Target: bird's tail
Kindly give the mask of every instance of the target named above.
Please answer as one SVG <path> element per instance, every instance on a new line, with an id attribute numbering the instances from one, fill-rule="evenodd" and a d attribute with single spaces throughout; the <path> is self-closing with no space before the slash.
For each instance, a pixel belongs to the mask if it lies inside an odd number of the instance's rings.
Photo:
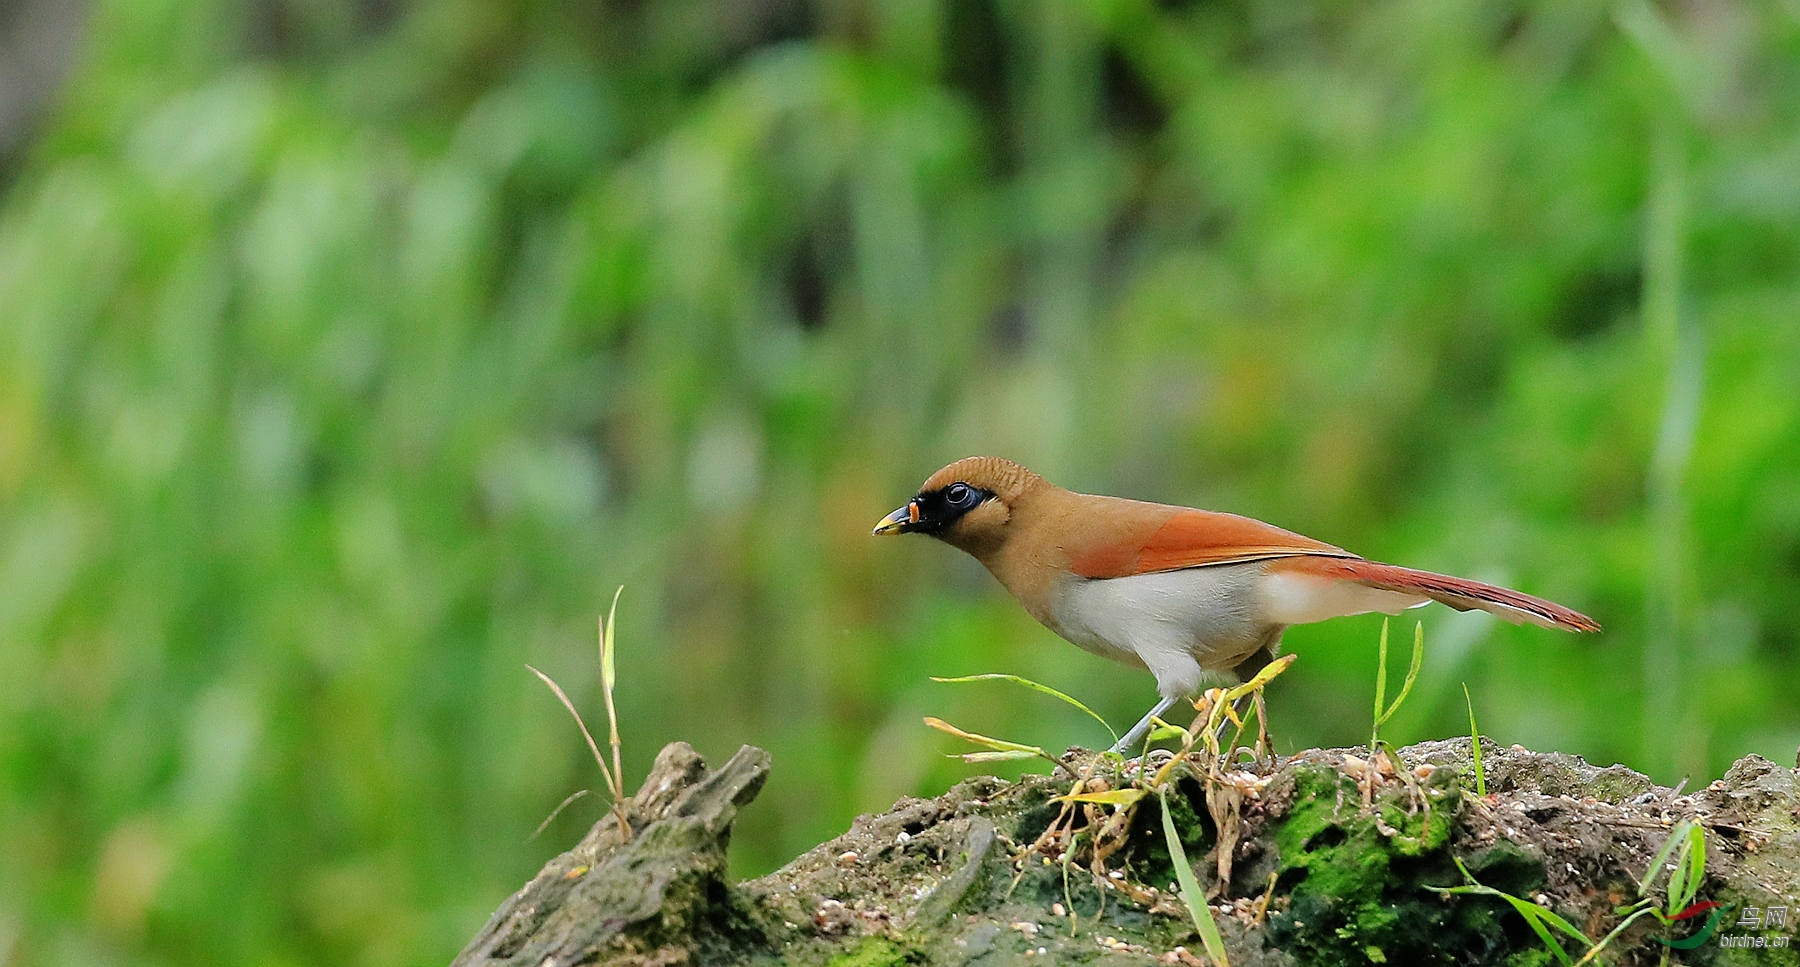
<path id="1" fill-rule="evenodd" d="M 1514 623 L 1526 622 L 1545 627 L 1581 632 L 1598 632 L 1601 626 L 1590 617 L 1557 603 L 1520 592 L 1472 580 L 1360 559 L 1311 556 L 1291 562 L 1312 575 L 1346 581 L 1377 589 L 1424 596 L 1458 610 L 1482 610 Z"/>

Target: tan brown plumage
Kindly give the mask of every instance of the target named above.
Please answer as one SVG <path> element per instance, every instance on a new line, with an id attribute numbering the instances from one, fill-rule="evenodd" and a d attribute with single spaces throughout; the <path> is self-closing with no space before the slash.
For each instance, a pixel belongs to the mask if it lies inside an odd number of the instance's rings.
<path id="1" fill-rule="evenodd" d="M 1344 549 L 1239 515 L 1067 491 L 1014 462 L 996 457 L 969 457 L 932 473 L 913 498 L 878 524 L 874 533 L 924 532 L 972 554 L 1042 623 L 1080 647 L 1152 671 L 1164 699 L 1153 715 L 1197 691 L 1206 671 L 1252 672 L 1272 656 L 1285 626 L 1370 611 L 1396 612 L 1434 600 L 1460 610 L 1484 610 L 1511 621 L 1584 632 L 1600 630 L 1593 619 L 1554 602 L 1484 583 L 1366 560 Z M 1149 715 L 1120 745 L 1124 746 L 1149 725 Z"/>

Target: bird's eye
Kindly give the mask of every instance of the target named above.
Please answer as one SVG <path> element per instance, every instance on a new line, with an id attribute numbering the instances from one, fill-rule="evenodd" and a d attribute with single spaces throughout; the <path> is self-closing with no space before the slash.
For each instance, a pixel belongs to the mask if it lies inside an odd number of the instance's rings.
<path id="1" fill-rule="evenodd" d="M 975 490 L 964 483 L 958 482 L 952 484 L 945 492 L 946 499 L 952 506 L 963 507 L 974 504 Z"/>

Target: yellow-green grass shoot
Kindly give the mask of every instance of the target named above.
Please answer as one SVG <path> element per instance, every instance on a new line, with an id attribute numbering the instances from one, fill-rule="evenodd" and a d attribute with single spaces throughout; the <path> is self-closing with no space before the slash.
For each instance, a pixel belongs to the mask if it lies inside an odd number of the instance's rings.
<path id="1" fill-rule="evenodd" d="M 1486 796 L 1484 765 L 1481 756 L 1480 737 L 1469 691 L 1467 685 L 1462 683 L 1469 715 L 1471 744 L 1471 753 L 1477 793 L 1481 798 Z"/>
<path id="2" fill-rule="evenodd" d="M 624 798 L 621 758 L 621 741 L 614 697 L 616 681 L 615 643 L 616 613 L 617 605 L 623 589 L 622 585 L 617 588 L 607 616 L 600 624 L 599 631 L 600 655 L 604 703 L 608 718 L 613 767 L 609 783 L 617 808 Z M 621 811 L 620 819 L 623 826 L 623 816 Z"/>
<path id="3" fill-rule="evenodd" d="M 608 615 L 599 620 L 598 633 L 604 702 L 609 722 L 609 737 L 612 756 L 610 768 L 582 716 L 562 688 L 545 673 L 528 664 L 527 668 L 548 686 L 575 720 L 601 772 L 607 788 L 613 799 L 612 809 L 623 837 L 629 840 L 631 831 L 623 809 L 625 794 L 622 781 L 621 740 L 617 719 L 614 693 L 616 682 L 614 629 L 617 604 L 623 589 L 622 585 L 616 592 Z M 546 824 L 565 807 L 579 797 L 577 793 L 564 800 L 546 820 Z"/>
<path id="4" fill-rule="evenodd" d="M 1378 665 L 1370 748 L 1372 757 L 1379 751 L 1379 729 L 1399 708 L 1413 688 L 1422 665 L 1424 645 L 1422 624 L 1416 623 L 1411 661 L 1400 692 L 1390 706 L 1386 704 L 1389 625 L 1389 620 L 1384 618 L 1378 644 Z"/>
<path id="5" fill-rule="evenodd" d="M 963 730 L 935 717 L 925 716 L 923 722 L 929 727 L 985 747 L 989 751 L 954 754 L 950 754 L 969 763 L 1017 760 L 1036 757 L 1041 757 L 1055 765 L 1060 764 L 1057 759 L 1039 747 L 999 739 Z"/>

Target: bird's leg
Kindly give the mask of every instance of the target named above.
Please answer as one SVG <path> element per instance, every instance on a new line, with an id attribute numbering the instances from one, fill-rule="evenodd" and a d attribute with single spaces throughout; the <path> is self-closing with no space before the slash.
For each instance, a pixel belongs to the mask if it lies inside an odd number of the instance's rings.
<path id="1" fill-rule="evenodd" d="M 1152 720 L 1160 716 L 1174 704 L 1176 699 L 1172 697 L 1164 697 L 1110 749 L 1112 753 L 1124 754 L 1138 745 L 1149 731 L 1152 725 Z"/>

